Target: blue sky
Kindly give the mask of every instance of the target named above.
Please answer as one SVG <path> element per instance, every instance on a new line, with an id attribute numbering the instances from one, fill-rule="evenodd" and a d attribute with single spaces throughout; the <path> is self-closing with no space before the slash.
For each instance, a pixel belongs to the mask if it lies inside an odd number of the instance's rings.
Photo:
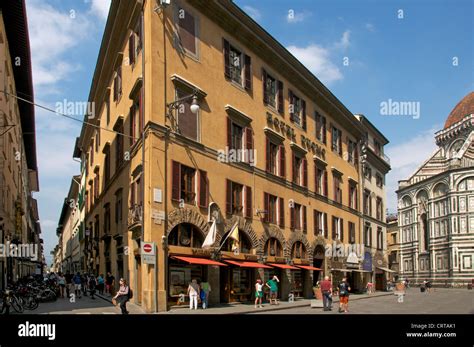
<path id="1" fill-rule="evenodd" d="M 387 178 L 387 202 L 390 210 L 396 210 L 396 199 L 394 192 L 398 180 L 407 178 L 434 150 L 434 132 L 441 129 L 448 114 L 458 101 L 474 88 L 474 30 L 472 26 L 474 7 L 472 0 L 443 1 L 439 0 L 378 1 L 374 0 L 331 0 L 257 1 L 237 0 L 237 4 L 294 54 L 303 63 L 354 113 L 363 113 L 391 140 L 385 151 L 391 158 L 392 169 Z M 57 101 L 87 101 L 109 4 L 108 0 L 27 0 L 36 102 L 54 108 Z M 55 232 L 64 197 L 67 193 L 72 175 L 79 173 L 79 165 L 72 160 L 73 144 L 80 131 L 80 124 L 36 108 L 37 140 L 40 181 L 39 208 L 47 259 L 50 264 L 49 252 L 57 242 Z M 409 116 L 380 115 L 380 103 L 390 99 L 397 101 L 419 102 L 421 112 L 419 120 Z"/>

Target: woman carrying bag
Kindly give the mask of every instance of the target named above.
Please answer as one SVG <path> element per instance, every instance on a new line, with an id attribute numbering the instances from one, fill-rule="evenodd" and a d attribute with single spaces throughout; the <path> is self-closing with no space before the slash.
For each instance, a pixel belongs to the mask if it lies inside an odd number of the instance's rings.
<path id="1" fill-rule="evenodd" d="M 126 308 L 126 304 L 129 300 L 131 297 L 131 293 L 132 293 L 126 281 L 122 278 L 121 278 L 119 284 L 120 282 L 120 288 L 116 295 L 113 297 L 112 301 L 115 303 L 120 305 L 120 307 L 122 314 L 129 314 L 129 313 Z"/>

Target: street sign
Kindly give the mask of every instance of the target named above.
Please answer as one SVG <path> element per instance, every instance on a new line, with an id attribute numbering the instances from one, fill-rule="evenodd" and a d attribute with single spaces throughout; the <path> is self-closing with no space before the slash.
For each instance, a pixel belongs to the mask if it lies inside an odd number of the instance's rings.
<path id="1" fill-rule="evenodd" d="M 156 255 L 155 251 L 156 247 L 154 242 L 143 242 L 141 245 L 141 258 L 143 263 L 146 264 L 150 264 L 154 265 L 156 262 Z"/>

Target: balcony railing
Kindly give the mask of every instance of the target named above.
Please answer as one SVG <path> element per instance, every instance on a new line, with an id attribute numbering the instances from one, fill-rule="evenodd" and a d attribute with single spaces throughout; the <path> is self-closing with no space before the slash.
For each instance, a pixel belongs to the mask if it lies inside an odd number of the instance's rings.
<path id="1" fill-rule="evenodd" d="M 142 223 L 143 216 L 142 205 L 136 204 L 132 205 L 129 209 L 128 220 L 128 225 L 131 226 Z"/>
<path id="2" fill-rule="evenodd" d="M 390 165 L 390 158 L 386 155 L 383 153 L 382 153 L 373 146 L 374 145 L 369 143 L 368 146 L 373 152 L 387 163 Z"/>

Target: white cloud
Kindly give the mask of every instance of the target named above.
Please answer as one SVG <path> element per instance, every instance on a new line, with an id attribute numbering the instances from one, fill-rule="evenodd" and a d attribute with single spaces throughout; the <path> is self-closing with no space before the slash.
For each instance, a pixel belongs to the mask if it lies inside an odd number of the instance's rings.
<path id="1" fill-rule="evenodd" d="M 30 0 L 28 3 L 28 17 L 33 70 L 33 79 L 36 89 L 39 86 L 52 85 L 66 78 L 70 74 L 78 69 L 78 65 L 65 61 L 62 57 L 62 55 L 75 47 L 84 39 L 91 28 L 91 24 L 88 19 L 79 13 L 75 12 L 72 18 L 69 12 L 62 12 L 54 8 L 48 4 L 37 0 Z"/>
<path id="2" fill-rule="evenodd" d="M 298 11 L 291 9 L 290 9 L 286 17 L 287 23 L 291 23 L 289 24 L 301 22 L 303 21 L 312 15 L 312 13 L 308 11 Z"/>
<path id="3" fill-rule="evenodd" d="M 438 148 L 435 143 L 434 134 L 442 126 L 436 125 L 430 129 L 422 132 L 409 140 L 396 145 L 390 146 L 387 147 L 386 152 L 391 160 L 391 170 L 386 177 L 387 205 L 390 211 L 395 212 L 397 208 L 397 197 L 395 191 L 398 190 L 398 181 L 407 179 L 414 173 L 416 169 L 426 161 L 434 152 Z"/>
<path id="4" fill-rule="evenodd" d="M 330 49 L 314 44 L 311 44 L 305 47 L 290 46 L 286 48 L 311 71 L 319 79 L 324 83 L 328 83 L 329 84 L 335 81 L 341 80 L 343 76 L 340 70 L 330 59 Z"/>
<path id="5" fill-rule="evenodd" d="M 257 9 L 253 7 L 249 6 L 244 6 L 243 9 L 250 17 L 256 21 L 260 20 L 262 16 L 261 17 L 261 12 Z"/>
<path id="6" fill-rule="evenodd" d="M 90 12 L 95 15 L 99 18 L 105 21 L 107 18 L 109 12 L 111 1 L 109 0 L 90 0 L 91 4 L 91 8 Z"/>
<path id="7" fill-rule="evenodd" d="M 373 32 L 375 31 L 375 26 L 371 23 L 367 23 L 366 22 L 365 27 L 368 31 Z"/>
<path id="8" fill-rule="evenodd" d="M 345 50 L 349 48 L 350 44 L 350 37 L 351 33 L 350 30 L 345 30 L 347 31 L 344 31 L 340 40 L 341 41 L 336 42 L 334 46 L 335 49 L 341 49 Z"/>

